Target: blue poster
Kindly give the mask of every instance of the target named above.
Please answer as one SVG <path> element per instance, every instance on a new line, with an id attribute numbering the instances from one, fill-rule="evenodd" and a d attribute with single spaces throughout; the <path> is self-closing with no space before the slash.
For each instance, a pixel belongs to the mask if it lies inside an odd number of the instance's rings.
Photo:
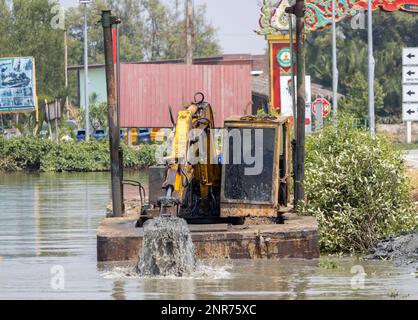
<path id="1" fill-rule="evenodd" d="M 21 58 L 0 58 L 0 113 L 29 112 L 34 111 L 36 107 L 36 91 L 34 59 L 31 57 L 23 57 Z"/>

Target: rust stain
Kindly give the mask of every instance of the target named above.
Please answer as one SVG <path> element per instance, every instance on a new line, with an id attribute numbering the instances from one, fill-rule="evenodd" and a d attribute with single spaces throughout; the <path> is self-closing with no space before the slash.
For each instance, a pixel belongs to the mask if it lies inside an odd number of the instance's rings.
<path id="1" fill-rule="evenodd" d="M 319 257 L 319 237 L 316 221 L 310 217 L 293 217 L 284 225 L 258 225 L 250 226 L 246 229 L 233 229 L 229 231 L 191 233 L 195 245 L 196 255 L 199 259 L 213 258 L 220 259 L 267 259 L 300 258 L 311 259 Z M 97 239 L 97 255 L 98 261 L 124 261 L 137 260 L 139 252 L 142 247 L 142 229 L 135 228 L 131 218 L 120 218 L 118 219 L 105 219 L 98 230 Z"/>

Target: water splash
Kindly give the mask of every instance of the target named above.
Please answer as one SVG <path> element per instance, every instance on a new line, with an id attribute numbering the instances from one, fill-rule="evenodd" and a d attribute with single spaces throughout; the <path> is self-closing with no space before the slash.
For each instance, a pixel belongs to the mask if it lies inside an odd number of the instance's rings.
<path id="1" fill-rule="evenodd" d="M 210 280 L 231 279 L 232 275 L 230 271 L 233 269 L 233 265 L 224 265 L 220 263 L 212 263 L 208 261 L 197 263 L 195 271 L 191 274 L 186 276 L 178 277 L 172 275 L 168 276 L 142 276 L 136 271 L 137 267 L 132 266 L 121 266 L 117 267 L 113 266 L 101 272 L 101 276 L 105 279 L 109 280 L 132 279 L 145 280 L 150 279 L 157 280 L 161 279 L 162 280 Z"/>
<path id="2" fill-rule="evenodd" d="M 194 246 L 191 237 L 187 222 L 183 219 L 175 217 L 159 217 L 159 218 L 148 220 L 144 225 L 144 230 L 143 247 L 140 253 L 139 261 L 137 266 L 137 270 L 140 275 L 145 277 L 160 276 L 166 277 L 168 276 L 183 277 L 191 275 L 196 270 L 196 264 Z"/>
<path id="3" fill-rule="evenodd" d="M 193 276 L 193 279 L 208 280 L 230 279 L 232 275 L 230 271 L 230 270 L 234 269 L 232 265 L 219 265 L 210 263 L 206 261 L 205 263 L 198 263 L 198 264 L 195 271 L 192 276 Z"/>

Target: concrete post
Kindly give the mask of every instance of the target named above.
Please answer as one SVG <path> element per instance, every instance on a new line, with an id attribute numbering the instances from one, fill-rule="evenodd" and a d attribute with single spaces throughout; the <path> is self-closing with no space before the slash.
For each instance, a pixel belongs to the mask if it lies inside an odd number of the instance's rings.
<path id="1" fill-rule="evenodd" d="M 408 121 L 406 122 L 407 126 L 407 143 L 412 143 L 412 122 L 410 121 Z"/>

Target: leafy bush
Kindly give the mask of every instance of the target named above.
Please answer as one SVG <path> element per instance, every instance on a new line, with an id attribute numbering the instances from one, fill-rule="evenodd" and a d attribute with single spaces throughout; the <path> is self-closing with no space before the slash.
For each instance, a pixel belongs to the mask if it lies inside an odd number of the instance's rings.
<path id="1" fill-rule="evenodd" d="M 53 150 L 41 159 L 41 171 L 76 171 L 80 172 L 85 171 L 105 171 L 110 169 L 109 147 L 107 143 L 100 143 L 93 141 L 89 142 L 77 143 L 63 143 L 59 145 L 54 145 Z"/>
<path id="2" fill-rule="evenodd" d="M 0 157 L 0 171 L 11 172 L 19 171 L 20 169 L 19 167 L 14 160 L 14 159 L 8 156 L 6 157 Z"/>
<path id="3" fill-rule="evenodd" d="M 317 218 L 320 230 L 320 243 L 323 250 L 330 252 L 360 252 L 365 251 L 375 244 L 378 240 L 403 231 L 411 230 L 417 226 L 417 215 L 411 200 L 409 183 L 405 173 L 405 167 L 401 158 L 401 152 L 393 149 L 391 145 L 385 138 L 380 136 L 373 140 L 367 131 L 353 128 L 352 123 L 353 119 L 347 116 L 342 115 L 332 123 L 323 129 L 322 134 L 307 138 L 307 148 L 305 190 L 308 199 L 301 210 L 304 215 L 312 215 Z"/>
<path id="4" fill-rule="evenodd" d="M 123 145 L 124 159 L 124 166 L 132 168 L 137 168 L 148 167 L 156 163 L 156 159 L 155 155 L 158 145 L 154 144 L 145 144 L 138 147 L 130 147 L 125 144 Z"/>
<path id="5" fill-rule="evenodd" d="M 7 140 L 0 137 L 0 171 L 34 170 L 38 171 L 75 171 L 79 172 L 96 171 L 106 171 L 110 169 L 110 163 L 109 146 L 108 142 L 100 142 L 92 141 L 79 143 L 73 142 L 62 143 L 58 145 L 49 140 L 30 137 L 24 137 Z M 155 145 L 145 145 L 138 148 L 130 147 L 123 144 L 124 156 L 124 165 L 128 168 L 141 168 L 149 166 L 155 163 Z"/>
<path id="6" fill-rule="evenodd" d="M 52 143 L 49 141 L 40 139 L 36 139 L 29 137 L 23 137 L 7 140 L 0 137 L 0 158 L 6 158 L 6 157 L 15 162 L 16 166 L 22 169 L 35 170 L 39 170 L 41 165 L 41 158 L 45 155 L 49 153 L 53 147 Z"/>

